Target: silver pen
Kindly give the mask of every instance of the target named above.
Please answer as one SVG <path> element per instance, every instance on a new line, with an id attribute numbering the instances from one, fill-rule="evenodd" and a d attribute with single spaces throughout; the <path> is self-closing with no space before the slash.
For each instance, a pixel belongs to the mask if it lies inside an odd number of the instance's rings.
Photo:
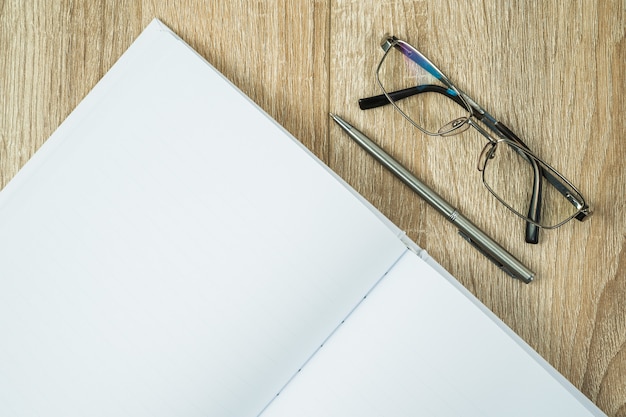
<path id="1" fill-rule="evenodd" d="M 397 161 L 365 135 L 340 117 L 331 113 L 330 115 L 348 134 L 354 140 L 372 156 L 445 217 L 459 229 L 459 234 L 480 252 L 511 277 L 519 279 L 526 283 L 532 282 L 535 274 L 474 224 L 460 213 L 440 196 L 417 178 Z"/>

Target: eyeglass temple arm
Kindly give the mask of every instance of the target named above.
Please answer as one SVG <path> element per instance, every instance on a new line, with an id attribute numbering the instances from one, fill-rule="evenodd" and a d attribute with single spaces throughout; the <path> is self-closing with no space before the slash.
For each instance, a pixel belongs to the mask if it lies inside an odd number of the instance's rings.
<path id="1" fill-rule="evenodd" d="M 432 92 L 439 93 L 448 97 L 453 100 L 458 104 L 465 107 L 465 104 L 459 96 L 450 94 L 446 88 L 436 85 L 420 85 L 396 91 L 389 93 L 389 95 L 395 102 L 415 95 L 427 92 Z M 358 101 L 360 109 L 365 110 L 381 107 L 390 104 L 388 98 L 383 94 L 360 99 Z M 474 117 L 480 117 L 479 113 L 474 114 Z"/>

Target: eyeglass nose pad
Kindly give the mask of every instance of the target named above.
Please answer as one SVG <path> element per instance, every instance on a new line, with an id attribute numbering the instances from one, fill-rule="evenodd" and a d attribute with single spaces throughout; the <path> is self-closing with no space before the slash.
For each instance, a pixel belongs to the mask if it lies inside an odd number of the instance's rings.
<path id="1" fill-rule="evenodd" d="M 495 151 L 497 147 L 497 143 L 489 142 L 484 146 L 481 152 L 478 159 L 477 164 L 477 170 L 483 172 L 488 160 L 495 157 Z"/>
<path id="2" fill-rule="evenodd" d="M 442 136 L 450 136 L 462 133 L 469 128 L 468 119 L 467 117 L 459 117 L 449 122 L 441 127 L 437 132 Z"/>

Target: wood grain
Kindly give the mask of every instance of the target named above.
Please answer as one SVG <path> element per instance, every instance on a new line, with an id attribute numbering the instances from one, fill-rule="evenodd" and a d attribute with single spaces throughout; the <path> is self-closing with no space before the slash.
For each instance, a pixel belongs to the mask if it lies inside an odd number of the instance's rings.
<path id="1" fill-rule="evenodd" d="M 626 226 L 625 109 L 626 6 L 623 1 L 530 2 L 486 0 L 482 2 L 337 0 L 313 1 L 202 1 L 166 2 L 145 0 L 87 1 L 0 0 L 0 187 L 7 183 L 111 66 L 153 17 L 159 17 L 414 239 L 608 415 L 626 417 Z M 390 109 L 358 110 L 357 98 L 378 93 L 373 71 L 382 54 L 378 44 L 385 33 L 392 33 L 414 44 L 467 92 L 522 137 L 532 149 L 575 182 L 595 210 L 590 221 L 574 222 L 554 231 L 542 231 L 539 246 L 523 243 L 523 224 L 497 205 L 482 187 L 475 163 L 483 141 L 473 132 L 447 139 L 424 137 Z M 536 282 L 527 286 L 509 279 L 464 242 L 448 223 L 354 145 L 328 119 L 329 110 L 338 113 L 362 129 L 538 273 Z"/>

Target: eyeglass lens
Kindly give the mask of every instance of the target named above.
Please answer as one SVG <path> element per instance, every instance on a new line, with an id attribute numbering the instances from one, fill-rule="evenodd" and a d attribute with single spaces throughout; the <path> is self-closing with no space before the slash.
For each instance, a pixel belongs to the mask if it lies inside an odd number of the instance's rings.
<path id="1" fill-rule="evenodd" d="M 402 52 L 393 46 L 387 53 L 377 72 L 378 79 L 384 91 L 391 96 L 393 102 L 401 112 L 417 126 L 427 133 L 438 135 L 454 134 L 459 133 L 468 127 L 463 122 L 467 120 L 469 113 L 468 109 L 454 101 L 450 96 L 456 94 L 436 77 L 439 71 L 427 62 L 423 62 L 420 66 L 421 59 L 411 59 L 406 55 L 407 51 Z M 415 93 L 417 89 L 418 94 L 406 94 L 407 98 L 396 92 L 404 90 Z M 416 86 L 429 86 L 421 89 Z M 415 54 L 419 54 L 419 52 L 411 50 Z M 423 65 L 428 65 L 428 71 Z"/>
<path id="2" fill-rule="evenodd" d="M 482 160 L 483 180 L 486 186 L 498 199 L 521 217 L 526 218 L 536 179 L 542 175 L 547 177 L 558 178 L 558 174 L 550 167 L 523 149 L 510 142 L 501 142 L 496 145 L 488 144 Z M 577 214 L 580 206 L 574 203 L 584 201 L 581 195 L 575 190 L 560 182 L 558 190 L 550 181 L 542 181 L 540 207 L 541 218 L 535 220 L 540 226 L 548 228 L 555 227 L 570 219 Z"/>

